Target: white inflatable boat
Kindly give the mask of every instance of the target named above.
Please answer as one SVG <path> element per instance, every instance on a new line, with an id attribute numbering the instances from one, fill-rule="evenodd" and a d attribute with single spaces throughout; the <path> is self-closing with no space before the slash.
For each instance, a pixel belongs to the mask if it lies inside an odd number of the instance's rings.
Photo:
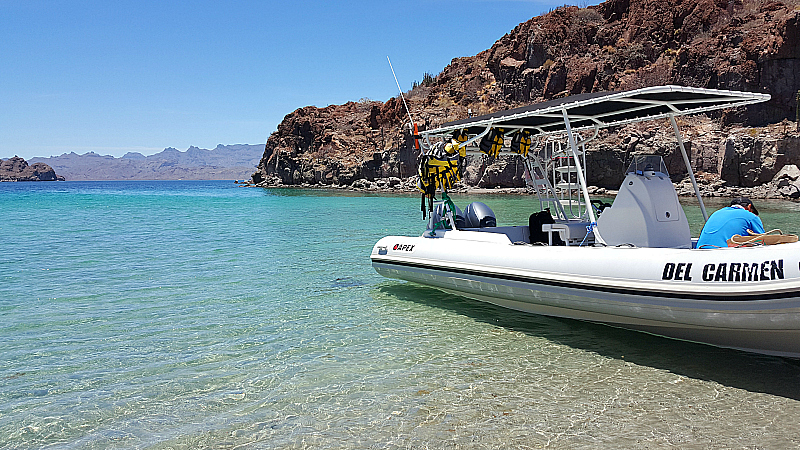
<path id="1" fill-rule="evenodd" d="M 427 228 L 420 236 L 387 236 L 375 244 L 371 254 L 372 266 L 383 276 L 410 281 L 520 311 L 603 323 L 670 337 L 772 355 L 800 357 L 800 243 L 695 250 L 689 226 L 663 162 L 659 156 L 635 156 L 612 206 L 591 200 L 585 183 L 585 145 L 601 128 L 654 119 L 670 119 L 704 217 L 708 218 L 674 117 L 769 100 L 769 95 L 671 86 L 663 86 L 623 92 L 584 94 L 508 111 L 453 122 L 421 134 L 423 155 L 420 169 L 425 215 L 430 214 Z M 528 224 L 498 227 L 490 208 L 482 203 L 469 204 L 463 212 L 449 200 L 446 191 L 460 177 L 461 159 L 475 144 L 492 158 L 500 151 L 516 152 L 525 164 L 529 187 L 539 196 Z"/>

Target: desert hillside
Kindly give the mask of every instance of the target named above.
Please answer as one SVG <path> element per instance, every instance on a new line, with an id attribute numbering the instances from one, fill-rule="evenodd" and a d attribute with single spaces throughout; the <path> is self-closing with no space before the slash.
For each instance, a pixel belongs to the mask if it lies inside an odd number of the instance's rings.
<path id="1" fill-rule="evenodd" d="M 775 125 L 795 118 L 800 79 L 800 5 L 799 1 L 729 0 L 680 0 L 669 2 L 650 0 L 610 0 L 590 8 L 563 7 L 522 23 L 479 55 L 455 59 L 436 76 L 427 76 L 406 96 L 413 118 L 424 128 L 467 117 L 470 110 L 475 115 L 585 92 L 612 91 L 666 84 L 770 93 L 772 101 L 708 118 L 685 119 L 682 124 L 688 137 L 694 164 L 698 163 L 708 190 L 713 192 L 740 187 L 748 188 L 770 182 L 783 168 L 777 161 L 796 164 L 799 140 L 794 124 Z M 253 181 L 270 185 L 365 185 L 390 177 L 405 179 L 414 175 L 417 153 L 412 149 L 407 115 L 398 96 L 385 102 L 367 100 L 322 108 L 305 107 L 288 114 L 268 140 Z M 612 190 L 620 180 L 607 174 L 625 163 L 617 160 L 643 151 L 657 151 L 668 157 L 675 151 L 673 144 L 661 143 L 658 123 L 655 128 L 629 127 L 604 135 L 589 151 L 607 153 L 599 156 L 602 165 L 589 172 L 589 183 Z M 495 187 L 521 186 L 521 173 L 502 157 L 496 161 L 473 160 L 463 182 L 468 186 Z M 751 157 L 758 169 L 735 172 L 729 168 Z M 672 178 L 679 182 L 682 175 L 679 168 Z"/>

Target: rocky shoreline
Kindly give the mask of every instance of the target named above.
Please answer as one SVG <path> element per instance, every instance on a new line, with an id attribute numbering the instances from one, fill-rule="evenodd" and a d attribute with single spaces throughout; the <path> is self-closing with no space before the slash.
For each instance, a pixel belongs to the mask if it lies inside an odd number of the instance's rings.
<path id="1" fill-rule="evenodd" d="M 755 187 L 727 186 L 722 182 L 705 183 L 697 182 L 702 197 L 707 198 L 719 197 L 724 198 L 730 198 L 744 196 L 756 199 L 775 199 L 800 201 L 800 187 L 797 182 L 800 177 L 800 169 L 794 165 L 790 165 L 769 183 Z M 247 181 L 241 182 L 242 186 L 277 189 L 303 189 L 332 190 L 353 192 L 372 193 L 418 194 L 416 187 L 417 176 L 403 180 L 394 177 L 372 180 L 363 180 L 352 185 L 326 185 L 303 183 L 296 185 L 286 185 L 277 180 L 267 181 L 257 184 Z M 533 190 L 523 187 L 509 187 L 487 188 L 472 187 L 461 183 L 457 183 L 449 193 L 468 194 L 509 195 L 536 195 Z M 675 184 L 676 192 L 679 197 L 695 197 L 694 190 L 688 177 Z M 594 186 L 588 186 L 589 195 L 613 197 L 617 194 L 617 190 Z"/>
<path id="2" fill-rule="evenodd" d="M 730 198 L 742 196 L 758 199 L 774 199 L 800 201 L 800 189 L 795 182 L 800 178 L 800 169 L 793 165 L 772 182 L 765 185 L 750 188 L 738 186 L 725 186 L 724 183 L 698 184 L 702 198 Z M 368 193 L 405 194 L 419 194 L 416 185 L 417 176 L 404 180 L 394 177 L 369 181 L 352 185 L 326 185 L 303 183 L 296 185 L 286 185 L 280 182 L 264 182 L 257 184 L 247 181 L 240 182 L 242 186 L 270 189 L 306 189 Z M 496 195 L 535 195 L 534 191 L 528 188 L 501 187 L 495 188 L 483 188 L 466 186 L 462 183 L 458 183 L 448 192 L 461 194 Z M 688 178 L 675 184 L 677 196 L 690 198 L 695 197 L 694 190 Z M 614 197 L 619 191 L 595 186 L 588 186 L 589 195 L 603 197 Z"/>
<path id="3" fill-rule="evenodd" d="M 800 134 L 796 130 L 795 124 L 787 121 L 765 127 L 721 127 L 718 122 L 703 116 L 681 119 L 682 132 L 702 197 L 725 197 L 746 196 L 756 199 L 800 199 L 800 170 L 796 164 L 800 159 Z M 655 154 L 663 157 L 680 196 L 695 196 L 694 192 L 669 123 L 632 124 L 615 131 L 603 131 L 598 139 L 587 145 L 588 180 L 591 195 L 614 195 L 624 176 L 624 169 L 632 156 L 642 154 Z M 287 183 L 278 175 L 271 174 L 256 182 L 249 180 L 246 185 L 273 188 L 333 189 L 360 192 L 386 192 L 409 193 L 416 192 L 417 175 L 398 177 L 401 167 L 394 155 L 377 155 L 373 160 L 377 168 L 361 178 L 346 181 L 319 177 L 314 181 Z M 492 160 L 484 156 L 468 156 L 462 180 L 456 184 L 453 193 L 525 194 L 524 169 L 515 156 L 502 157 Z M 390 175 L 380 176 L 379 171 Z"/>

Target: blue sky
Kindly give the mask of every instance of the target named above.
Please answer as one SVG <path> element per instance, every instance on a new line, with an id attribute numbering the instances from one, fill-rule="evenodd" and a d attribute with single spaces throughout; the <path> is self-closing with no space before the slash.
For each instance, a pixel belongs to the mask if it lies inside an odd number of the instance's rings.
<path id="1" fill-rule="evenodd" d="M 131 150 L 150 155 L 170 146 L 183 150 L 192 145 L 212 149 L 218 144 L 264 143 L 286 114 L 306 105 L 325 106 L 365 98 L 384 101 L 398 94 L 386 57 L 390 57 L 404 92 L 426 72 L 437 74 L 455 57 L 470 56 L 486 49 L 516 25 L 565 2 L 508 0 L 350 1 L 160 1 L 0 0 L 0 146 L 0 157 L 45 157 L 73 151 L 80 154 L 90 151 L 119 157 Z"/>

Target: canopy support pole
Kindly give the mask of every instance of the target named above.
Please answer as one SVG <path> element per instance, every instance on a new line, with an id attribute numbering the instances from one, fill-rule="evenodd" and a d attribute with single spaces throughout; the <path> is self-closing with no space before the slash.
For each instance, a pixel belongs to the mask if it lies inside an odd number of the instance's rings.
<path id="1" fill-rule="evenodd" d="M 569 143 L 573 157 L 576 166 L 577 174 L 586 206 L 587 211 L 590 219 L 590 227 L 595 237 L 595 241 L 601 244 L 606 244 L 606 243 L 599 233 L 597 227 L 597 220 L 593 210 L 588 192 L 587 184 L 580 161 L 576 141 L 572 131 L 567 111 L 564 107 L 562 112 Z"/>
<path id="2" fill-rule="evenodd" d="M 705 221 L 707 221 L 709 216 L 708 215 L 697 184 L 695 176 L 682 139 L 674 114 L 670 114 L 669 117 L 680 149 L 695 193 L 698 200 L 701 211 Z"/>

